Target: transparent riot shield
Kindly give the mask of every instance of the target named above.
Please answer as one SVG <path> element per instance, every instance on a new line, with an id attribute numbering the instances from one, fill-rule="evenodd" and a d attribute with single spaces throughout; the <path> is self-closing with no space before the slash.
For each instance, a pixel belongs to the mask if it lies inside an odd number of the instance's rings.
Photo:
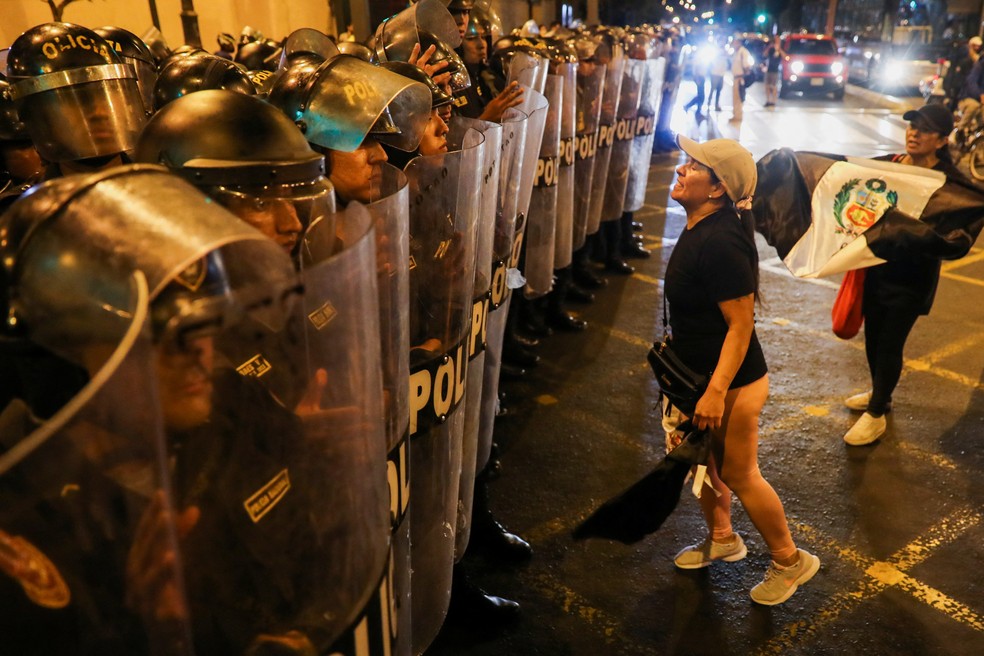
<path id="1" fill-rule="evenodd" d="M 583 246 L 588 233 L 589 213 L 593 189 L 592 185 L 598 145 L 598 127 L 606 74 L 606 68 L 594 63 L 579 62 L 577 82 L 577 130 L 575 148 L 575 177 L 574 216 L 572 232 L 572 246 L 575 251 Z"/>
<path id="2" fill-rule="evenodd" d="M 639 210 L 644 205 L 657 117 L 658 117 L 665 67 L 665 59 L 661 58 L 645 60 L 646 67 L 642 87 L 636 125 L 635 136 L 632 142 L 626 189 L 624 211 L 631 212 Z"/>
<path id="3" fill-rule="evenodd" d="M 548 67 L 548 60 L 531 53 L 521 51 L 517 51 L 510 57 L 506 76 L 507 84 L 515 81 L 522 85 L 535 89 L 541 93 L 540 80 L 545 78 L 541 71 L 546 71 Z"/>
<path id="4" fill-rule="evenodd" d="M 483 157 L 483 136 L 474 130 L 466 135 L 462 150 L 412 159 L 405 169 L 410 190 L 410 373 L 409 392 L 411 476 L 410 480 L 412 645 L 414 654 L 423 652 L 439 632 L 448 608 L 455 541 L 454 528 L 456 523 L 468 358 L 468 352 L 475 270 L 475 242 Z"/>
<path id="5" fill-rule="evenodd" d="M 554 260 L 554 269 L 561 269 L 571 264 L 572 258 L 574 201 L 575 187 L 575 162 L 577 103 L 576 63 L 566 63 L 559 66 L 558 72 L 563 80 L 563 103 L 561 113 L 560 147 L 558 161 L 558 184 Z"/>
<path id="6" fill-rule="evenodd" d="M 590 199 L 586 234 L 590 235 L 597 232 L 601 221 L 603 204 L 610 160 L 615 134 L 615 130 L 625 59 L 621 55 L 611 58 L 606 67 L 605 81 L 600 113 L 597 149 L 592 180 L 592 193 Z"/>
<path id="7" fill-rule="evenodd" d="M 614 131 L 614 141 L 612 145 L 608 173 L 605 185 L 601 221 L 609 221 L 619 219 L 622 215 L 628 175 L 629 157 L 636 127 L 636 120 L 640 99 L 641 87 L 645 70 L 645 60 L 626 59 L 617 111 L 617 120 Z"/>
<path id="8" fill-rule="evenodd" d="M 327 514 L 326 535 L 335 535 L 339 549 L 331 552 L 332 564 L 319 564 L 331 586 L 348 585 L 334 593 L 336 606 L 324 610 L 339 623 L 329 638 L 333 640 L 344 628 L 347 634 L 375 624 L 378 641 L 387 639 L 390 632 L 381 626 L 390 620 L 388 572 L 391 523 L 386 461 L 386 413 L 393 400 L 384 400 L 378 284 L 377 242 L 373 218 L 363 205 L 352 203 L 342 212 L 309 228 L 304 241 L 312 246 L 301 250 L 310 258 L 302 267 L 304 332 L 307 349 L 307 388 L 295 410 L 309 438 L 332 473 L 317 484 Z M 322 653 L 332 643 L 316 645 Z"/>
<path id="9" fill-rule="evenodd" d="M 503 116 L 501 123 L 503 130 L 499 161 L 500 169 L 493 248 L 491 297 L 487 322 L 487 343 L 485 355 L 479 435 L 476 459 L 476 472 L 480 472 L 487 464 L 491 451 L 494 419 L 498 405 L 498 388 L 502 349 L 508 311 L 507 302 L 511 293 L 508 281 L 508 270 L 512 255 L 519 193 L 519 186 L 524 160 L 525 142 L 528 117 L 518 109 L 509 109 Z"/>
<path id="10" fill-rule="evenodd" d="M 90 378 L 88 384 L 61 410 L 40 426 L 19 400 L 0 413 L 0 595 L 3 600 L 0 627 L 5 651 L 28 656 L 47 654 L 192 654 L 190 612 L 181 575 L 179 539 L 188 517 L 174 509 L 167 470 L 168 452 L 154 378 L 154 351 L 149 338 L 148 289 L 141 273 L 118 279 L 106 289 L 113 293 L 90 296 L 93 311 L 99 306 L 106 316 L 80 335 L 73 350 Z M 72 321 L 71 308 L 65 317 L 57 307 L 43 308 L 48 316 Z"/>
<path id="11" fill-rule="evenodd" d="M 347 656 L 373 656 L 377 654 L 410 654 L 410 521 L 408 511 L 410 493 L 408 387 L 409 372 L 408 301 L 408 270 L 409 212 L 407 178 L 402 171 L 388 164 L 382 164 L 373 178 L 371 193 L 372 202 L 367 206 L 375 225 L 376 253 L 376 272 L 381 340 L 381 364 L 383 391 L 383 420 L 385 428 L 391 536 L 389 553 L 384 580 L 374 592 L 359 617 L 333 645 L 329 653 Z"/>
<path id="12" fill-rule="evenodd" d="M 549 106 L 547 98 L 533 89 L 524 88 L 524 101 L 517 107 L 528 116 L 521 174 L 519 180 L 516 224 L 514 233 L 513 246 L 509 267 L 513 269 L 518 267 L 523 242 L 525 235 L 536 172 Z"/>
<path id="13" fill-rule="evenodd" d="M 385 20 L 378 26 L 375 34 L 376 52 L 381 61 L 408 61 L 413 47 L 420 43 L 420 32 L 426 31 L 451 48 L 457 48 L 462 40 L 456 24 L 445 4 L 438 0 L 421 0 Z"/>
<path id="14" fill-rule="evenodd" d="M 558 168 L 563 100 L 563 77 L 551 74 L 547 79 L 546 96 L 548 107 L 539 154 L 536 165 L 530 203 L 525 246 L 524 276 L 526 280 L 524 295 L 530 298 L 540 298 L 552 289 L 558 189 Z"/>
<path id="15" fill-rule="evenodd" d="M 449 149 L 458 150 L 472 129 L 481 132 L 485 139 L 483 156 L 480 197 L 481 201 L 477 225 L 475 281 L 472 299 L 471 321 L 468 342 L 468 375 L 465 405 L 465 418 L 462 445 L 462 463 L 458 497 L 458 508 L 455 538 L 455 562 L 463 557 L 470 534 L 481 412 L 487 338 L 487 324 L 491 295 L 492 265 L 503 132 L 501 124 L 456 116 L 452 121 L 449 137 Z"/>

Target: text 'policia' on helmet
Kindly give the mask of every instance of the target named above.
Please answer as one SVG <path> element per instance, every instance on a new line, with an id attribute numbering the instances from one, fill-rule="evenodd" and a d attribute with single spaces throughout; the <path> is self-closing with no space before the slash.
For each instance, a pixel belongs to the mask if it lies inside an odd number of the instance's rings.
<path id="1" fill-rule="evenodd" d="M 177 99 L 158 112 L 149 122 L 141 135 L 134 155 L 137 161 L 164 165 L 194 184 L 219 203 L 275 241 L 287 252 L 292 252 L 303 232 L 314 222 L 333 213 L 334 199 L 331 184 L 324 176 L 324 157 L 313 150 L 294 124 L 274 107 L 257 98 L 223 90 L 206 90 Z"/>
<path id="2" fill-rule="evenodd" d="M 15 40 L 8 54 L 6 74 L 11 85 L 11 95 L 38 151 L 45 160 L 52 162 L 70 161 L 118 154 L 131 149 L 146 118 L 135 69 L 123 60 L 106 41 L 92 30 L 70 23 L 46 23 L 26 31 Z"/>
<path id="3" fill-rule="evenodd" d="M 198 52 L 175 58 L 162 69 L 154 88 L 154 106 L 157 111 L 174 100 L 192 93 L 207 90 L 224 89 L 246 95 L 256 95 L 256 89 L 249 76 L 247 71 L 229 60 L 202 52 Z"/>
<path id="4" fill-rule="evenodd" d="M 106 26 L 92 30 L 98 34 L 123 58 L 124 62 L 133 66 L 137 74 L 137 81 L 144 103 L 145 111 L 149 114 L 153 112 L 153 90 L 157 77 L 157 67 L 155 59 L 148 46 L 136 35 L 122 28 L 111 26 Z"/>
<path id="5" fill-rule="evenodd" d="M 270 92 L 268 101 L 286 114 L 288 118 L 296 123 L 308 141 L 322 148 L 346 152 L 357 150 L 367 135 L 372 134 L 384 142 L 402 150 L 410 151 L 416 148 L 430 115 L 431 93 L 425 85 L 348 55 L 339 55 L 315 67 L 309 61 L 284 71 Z"/>

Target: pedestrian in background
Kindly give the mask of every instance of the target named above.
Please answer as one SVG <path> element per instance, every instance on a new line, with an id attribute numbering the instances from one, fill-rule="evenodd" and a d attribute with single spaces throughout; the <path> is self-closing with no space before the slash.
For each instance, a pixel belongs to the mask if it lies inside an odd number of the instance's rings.
<path id="1" fill-rule="evenodd" d="M 740 215 L 738 207 L 749 207 L 758 176 L 752 155 L 735 140 L 716 139 L 700 144 L 680 135 L 679 146 L 688 156 L 688 161 L 677 168 L 677 180 L 669 195 L 686 210 L 687 224 L 674 247 L 664 277 L 674 352 L 695 372 L 713 372 L 706 391 L 698 401 L 692 419 L 698 429 L 710 429 L 712 442 L 707 470 L 716 493 L 701 493 L 700 503 L 708 528 L 708 536 L 700 543 L 681 550 L 673 561 L 680 569 L 703 569 L 717 560 L 732 562 L 745 558 L 748 549 L 731 525 L 731 491 L 735 493 L 770 550 L 772 561 L 763 580 L 751 590 L 751 600 L 764 605 L 781 604 L 820 569 L 819 559 L 794 545 L 780 499 L 758 468 L 758 420 L 769 390 L 766 362 L 754 328 L 754 310 L 758 292 L 758 257 L 750 211 Z"/>
<path id="2" fill-rule="evenodd" d="M 975 36 L 969 39 L 966 46 L 958 49 L 951 58 L 951 63 L 943 82 L 943 86 L 951 111 L 959 111 L 962 115 L 968 108 L 967 104 L 962 102 L 964 98 L 963 93 L 966 81 L 978 59 L 982 41 L 981 37 Z M 979 104 L 979 96 L 972 99 Z"/>
<path id="3" fill-rule="evenodd" d="M 705 90 L 708 68 L 708 62 L 703 52 L 694 49 L 691 50 L 692 66 L 692 77 L 696 87 L 696 95 L 685 105 L 684 110 L 687 111 L 692 107 L 696 107 L 696 115 L 700 118 L 705 99 Z"/>
<path id="4" fill-rule="evenodd" d="M 746 77 L 752 74 L 752 70 L 754 66 L 754 60 L 741 38 L 736 35 L 734 42 L 734 53 L 732 57 L 731 68 L 733 79 L 733 110 L 732 121 L 741 121 L 743 114 L 743 104 L 746 93 Z"/>
<path id="5" fill-rule="evenodd" d="M 713 102 L 714 111 L 721 111 L 720 98 L 721 92 L 723 88 L 724 77 L 728 70 L 728 59 L 723 47 L 718 42 L 713 43 L 714 54 L 711 60 L 710 69 L 710 76 L 711 88 L 707 102 L 708 112 L 709 112 Z"/>
<path id="6" fill-rule="evenodd" d="M 781 47 L 780 37 L 775 36 L 772 43 L 766 52 L 765 61 L 766 69 L 765 78 L 766 100 L 765 107 L 771 107 L 776 105 L 778 98 L 779 67 L 785 54 Z"/>

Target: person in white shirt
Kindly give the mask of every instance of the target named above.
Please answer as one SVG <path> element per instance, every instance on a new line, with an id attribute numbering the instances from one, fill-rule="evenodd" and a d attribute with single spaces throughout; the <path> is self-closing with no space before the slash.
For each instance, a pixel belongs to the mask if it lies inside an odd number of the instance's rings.
<path id="1" fill-rule="evenodd" d="M 733 42 L 735 48 L 731 67 L 733 78 L 733 103 L 734 107 L 732 121 L 740 121 L 742 117 L 742 110 L 745 97 L 745 76 L 751 73 L 755 61 L 745 46 L 743 40 L 736 36 Z"/>

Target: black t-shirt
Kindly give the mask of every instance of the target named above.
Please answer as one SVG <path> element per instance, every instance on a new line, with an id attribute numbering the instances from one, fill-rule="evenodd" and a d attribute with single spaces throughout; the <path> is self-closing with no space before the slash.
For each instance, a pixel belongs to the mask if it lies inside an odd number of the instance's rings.
<path id="1" fill-rule="evenodd" d="M 767 70 L 769 72 L 778 72 L 782 58 L 778 49 L 774 47 L 770 47 L 766 54 Z"/>
<path id="2" fill-rule="evenodd" d="M 755 292 L 755 278 L 753 248 L 744 234 L 738 215 L 733 210 L 723 210 L 701 220 L 692 228 L 683 230 L 668 262 L 665 279 L 665 293 L 668 303 L 673 348 L 685 363 L 697 372 L 708 374 L 716 367 L 728 327 L 717 303 L 742 297 Z M 753 329 L 747 354 L 730 387 L 735 388 L 754 382 L 768 372 L 761 346 Z"/>

